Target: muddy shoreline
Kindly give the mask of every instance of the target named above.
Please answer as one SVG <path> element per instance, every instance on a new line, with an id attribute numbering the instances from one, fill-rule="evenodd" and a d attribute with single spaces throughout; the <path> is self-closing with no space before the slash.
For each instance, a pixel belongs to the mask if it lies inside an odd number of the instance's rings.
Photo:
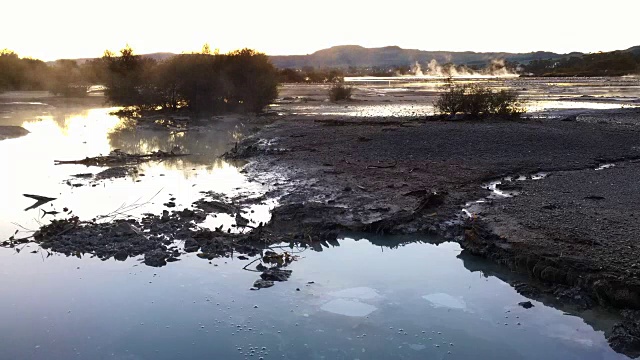
<path id="1" fill-rule="evenodd" d="M 633 181 L 640 168 L 640 128 L 631 119 L 640 119 L 640 110 L 590 112 L 588 121 L 547 119 L 462 121 L 428 121 L 412 119 L 365 119 L 354 121 L 329 121 L 324 117 L 289 117 L 275 122 L 241 143 L 226 157 L 252 160 L 245 170 L 250 177 L 269 171 L 282 173 L 288 181 L 277 184 L 269 196 L 278 196 L 280 205 L 275 211 L 270 225 L 297 239 L 324 241 L 335 237 L 339 231 L 360 231 L 378 233 L 436 233 L 458 242 L 470 253 L 488 258 L 513 270 L 529 275 L 532 281 L 515 288 L 529 296 L 545 294 L 584 308 L 599 306 L 627 309 L 640 309 L 639 248 L 635 243 L 640 223 L 633 220 L 640 212 L 640 194 Z M 631 316 L 628 321 L 616 327 L 609 339 L 615 350 L 637 356 L 640 334 Z M 546 179 L 525 181 L 516 185 L 518 196 L 494 199 L 486 183 L 507 176 L 528 176 L 541 172 L 549 175 Z M 614 163 L 616 167 L 600 169 L 601 165 Z M 467 216 L 461 210 L 470 206 Z"/>
<path id="2" fill-rule="evenodd" d="M 640 171 L 640 109 L 564 111 L 560 114 L 539 114 L 517 121 L 496 119 L 443 121 L 435 118 L 395 116 L 297 115 L 299 104 L 290 104 L 265 117 L 244 119 L 257 133 L 233 146 L 232 141 L 221 145 L 215 156 L 193 155 L 208 163 L 227 149 L 226 162 L 248 163 L 242 171 L 250 182 L 260 182 L 271 190 L 257 198 L 226 198 L 211 192 L 195 202 L 172 198 L 164 204 L 166 210 L 131 219 L 79 220 L 66 207 L 60 217 L 28 239 L 5 242 L 1 245 L 14 248 L 33 240 L 46 252 L 121 260 L 136 256 L 148 266 L 164 266 L 191 252 L 205 261 L 220 257 L 257 258 L 250 265 L 260 273 L 253 289 L 273 286 L 275 281 L 286 281 L 291 272 L 283 269 L 295 258 L 283 244 L 319 250 L 333 245 L 343 232 L 360 232 L 372 234 L 436 234 L 461 244 L 467 255 L 488 258 L 505 269 L 529 276 L 529 282 L 510 283 L 518 292 L 532 299 L 554 298 L 559 303 L 583 309 L 599 306 L 619 310 L 626 320 L 606 333 L 613 348 L 630 356 L 640 356 L 640 330 L 638 326 L 640 299 L 638 251 L 637 241 L 640 192 L 634 184 Z M 156 117 L 137 122 L 134 128 L 195 134 L 209 125 L 187 121 L 160 123 Z M 237 233 L 237 225 L 249 221 L 248 205 L 277 200 L 270 222 L 250 225 Z M 235 222 L 229 229 L 198 226 L 216 213 Z M 369 100 L 326 105 L 337 111 Z M 510 195 L 497 197 L 495 189 Z M 503 181 L 505 177 L 522 180 Z"/>

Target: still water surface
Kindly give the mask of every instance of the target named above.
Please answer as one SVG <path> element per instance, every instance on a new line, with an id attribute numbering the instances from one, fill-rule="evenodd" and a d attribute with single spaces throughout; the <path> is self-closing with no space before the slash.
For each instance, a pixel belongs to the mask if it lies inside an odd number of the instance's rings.
<path id="1" fill-rule="evenodd" d="M 47 258 L 32 245 L 18 253 L 12 249 L 0 249 L 0 359 L 475 359 L 622 359 L 607 346 L 603 331 L 616 320 L 611 314 L 564 312 L 533 300 L 535 307 L 526 311 L 517 304 L 527 300 L 501 279 L 513 277 L 490 264 L 464 254 L 456 243 L 432 244 L 439 238 L 419 237 L 376 237 L 345 234 L 339 243 L 320 251 L 293 249 L 300 258 L 289 267 L 294 271 L 290 281 L 260 291 L 248 290 L 260 274 L 243 268 L 252 260 L 218 259 L 210 263 L 191 254 L 162 268 L 146 267 L 136 258 L 123 262 L 56 255 Z M 232 196 L 242 192 L 262 195 L 268 188 L 247 178 L 237 166 L 217 159 L 240 137 L 251 131 L 239 119 L 220 119 L 214 125 L 191 132 L 171 132 L 128 128 L 106 108 L 55 108 L 45 105 L 26 104 L 3 110 L 1 125 L 20 125 L 32 132 L 22 138 L 0 141 L 0 167 L 3 171 L 0 195 L 5 205 L 0 208 L 0 238 L 7 239 L 20 225 L 30 230 L 52 219 L 38 210 L 22 211 L 33 202 L 21 195 L 26 192 L 58 198 L 43 207 L 47 210 L 70 208 L 83 219 L 105 214 L 124 204 L 146 203 L 129 214 L 161 211 L 170 197 L 177 197 L 178 210 L 189 205 L 205 191 L 212 190 Z M 105 154 L 116 148 L 129 152 L 167 151 L 177 145 L 195 156 L 141 165 L 137 176 L 74 187 L 65 183 L 73 174 L 102 171 L 80 165 L 54 165 L 53 160 L 69 160 Z M 267 220 L 273 203 L 255 206 L 252 220 Z"/>

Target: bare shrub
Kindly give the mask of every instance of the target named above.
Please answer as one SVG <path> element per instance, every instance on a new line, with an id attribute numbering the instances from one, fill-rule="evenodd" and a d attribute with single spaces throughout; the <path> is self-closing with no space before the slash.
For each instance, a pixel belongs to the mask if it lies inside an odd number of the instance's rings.
<path id="1" fill-rule="evenodd" d="M 329 98 L 331 101 L 350 100 L 352 96 L 353 87 L 344 85 L 344 82 L 340 81 L 334 83 L 329 90 Z"/>
<path id="2" fill-rule="evenodd" d="M 446 90 L 438 97 L 434 103 L 436 112 L 447 115 L 452 115 L 461 114 L 473 116 L 489 115 L 512 116 L 518 116 L 524 112 L 517 93 L 511 90 L 503 90 L 494 91 L 486 87 L 479 84 L 450 84 L 446 85 Z"/>

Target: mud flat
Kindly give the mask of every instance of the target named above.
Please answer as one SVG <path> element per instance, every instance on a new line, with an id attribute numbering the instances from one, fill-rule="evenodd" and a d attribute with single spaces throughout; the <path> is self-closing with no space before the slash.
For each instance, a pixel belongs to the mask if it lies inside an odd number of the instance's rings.
<path id="1" fill-rule="evenodd" d="M 640 190 L 634 185 L 640 171 L 640 128 L 627 120 L 640 117 L 640 110 L 629 109 L 625 111 L 590 111 L 588 121 L 581 121 L 579 116 L 562 121 L 542 118 L 533 120 L 434 121 L 376 118 L 336 121 L 321 117 L 288 117 L 272 124 L 244 142 L 227 156 L 254 160 L 246 169 L 249 175 L 275 171 L 285 174 L 287 180 L 277 184 L 270 196 L 278 196 L 281 206 L 274 211 L 272 225 L 295 238 L 311 241 L 329 240 L 342 230 L 393 233 L 435 232 L 460 242 L 471 253 L 492 259 L 513 269 L 531 275 L 533 282 L 520 288 L 527 293 L 550 293 L 564 301 L 586 307 L 597 305 L 640 310 L 640 292 L 637 236 L 640 222 L 634 219 L 640 212 Z M 627 312 L 630 322 L 617 326 L 610 340 L 616 350 L 637 356 L 639 333 L 633 322 L 634 312 Z M 528 178 L 542 172 L 548 176 L 544 179 L 513 182 L 511 189 L 514 197 L 496 197 L 487 186 L 490 181 L 509 176 Z M 615 121 L 621 113 L 625 121 Z M 603 164 L 617 164 L 611 168 Z"/>
<path id="2" fill-rule="evenodd" d="M 29 131 L 21 127 L 17 126 L 0 126 L 0 141 L 8 139 L 15 138 L 27 135 Z"/>

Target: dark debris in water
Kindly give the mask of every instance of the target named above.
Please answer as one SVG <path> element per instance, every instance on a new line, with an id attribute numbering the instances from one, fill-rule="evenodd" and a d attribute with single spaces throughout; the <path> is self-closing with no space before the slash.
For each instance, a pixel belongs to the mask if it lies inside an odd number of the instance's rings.
<path id="1" fill-rule="evenodd" d="M 131 154 L 124 152 L 119 149 L 115 149 L 105 156 L 88 157 L 78 160 L 56 160 L 54 161 L 56 165 L 69 164 L 79 164 L 89 166 L 119 166 L 137 164 L 149 161 L 160 160 L 177 157 L 186 156 L 190 154 L 182 153 L 167 152 L 159 150 L 146 154 Z"/>

